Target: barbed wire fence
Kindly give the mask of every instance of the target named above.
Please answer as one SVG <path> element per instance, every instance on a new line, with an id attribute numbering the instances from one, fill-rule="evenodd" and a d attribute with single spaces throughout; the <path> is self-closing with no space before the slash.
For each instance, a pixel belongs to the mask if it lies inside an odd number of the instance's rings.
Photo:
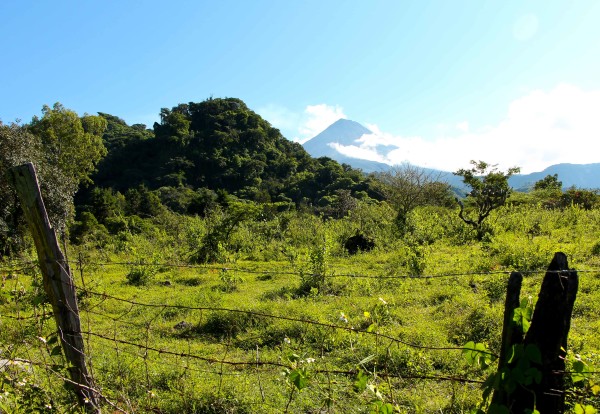
<path id="1" fill-rule="evenodd" d="M 81 331 L 86 343 L 86 358 L 96 387 L 91 389 L 103 403 L 120 412 L 137 412 L 140 404 L 131 398 L 151 399 L 160 387 L 169 387 L 159 376 L 164 376 L 176 382 L 175 377 L 210 376 L 218 384 L 215 395 L 221 394 L 223 387 L 232 381 L 255 381 L 257 400 L 251 404 L 267 406 L 277 399 L 265 391 L 269 376 L 278 382 L 279 391 L 288 392 L 289 383 L 280 374 L 302 368 L 316 378 L 345 378 L 346 386 L 351 389 L 355 377 L 362 371 L 381 381 L 429 381 L 481 385 L 483 380 L 478 373 L 428 371 L 413 368 L 401 370 L 388 364 L 392 347 L 426 352 L 463 352 L 464 347 L 417 343 L 388 333 L 384 329 L 356 326 L 343 321 L 335 322 L 266 312 L 262 310 L 209 306 L 193 306 L 140 300 L 135 293 L 130 297 L 122 297 L 110 293 L 110 287 L 94 288 L 86 269 L 96 268 L 100 272 L 111 266 L 121 266 L 124 280 L 128 266 L 137 266 L 140 262 L 93 262 L 80 255 L 75 268 L 78 277 L 71 278 L 80 302 Z M 34 262 L 0 266 L 4 286 L 9 286 L 13 301 L 4 303 L 13 311 L 2 311 L 0 322 L 5 318 L 16 324 L 16 331 L 29 332 L 34 329 L 38 347 L 16 343 L 10 350 L 3 350 L 9 358 L 0 356 L 6 365 L 34 368 L 37 375 L 44 375 L 46 383 L 54 378 L 68 385 L 72 382 L 65 373 L 52 339 L 55 333 L 47 321 L 52 318 L 52 313 L 39 297 L 25 291 L 23 287 L 29 284 L 20 280 L 28 271 L 31 275 Z M 340 332 L 375 344 L 376 353 L 348 358 L 341 366 L 333 367 L 326 357 L 316 358 L 305 356 L 298 360 L 286 359 L 286 351 L 303 353 L 308 347 L 295 337 L 290 340 L 283 329 L 274 329 L 280 338 L 267 338 L 270 342 L 265 346 L 262 340 L 236 342 L 237 336 L 258 327 L 273 326 L 269 321 L 282 322 L 309 337 L 309 329 L 324 330 L 330 335 Z M 326 277 L 354 279 L 394 279 L 412 282 L 450 278 L 508 276 L 507 271 L 432 274 L 419 276 L 363 274 L 356 273 L 332 274 Z M 277 271 L 249 269 L 237 266 L 211 265 L 186 265 L 154 262 L 152 266 L 176 269 L 198 269 L 216 277 L 217 272 L 238 272 L 257 276 L 270 275 L 301 276 L 301 272 L 287 270 Z M 134 372 L 142 376 L 134 382 L 136 390 L 131 389 L 132 383 L 126 383 Z M 312 383 L 318 395 L 327 394 L 317 380 Z M 181 315 L 195 323 L 183 321 L 172 324 Z M 542 270 L 526 272 L 533 275 L 547 272 Z M 578 272 L 599 272 L 599 269 L 586 269 Z M 280 411 L 289 409 L 289 402 L 286 407 L 276 407 Z M 139 388 L 146 389 L 141 398 Z M 222 316 L 221 325 L 216 322 Z"/>
<path id="2" fill-rule="evenodd" d="M 253 409 L 265 407 L 278 412 L 301 409 L 301 400 L 321 412 L 334 412 L 345 399 L 370 403 L 385 399 L 397 404 L 395 393 L 401 384 L 421 382 L 460 384 L 472 387 L 482 384 L 481 371 L 452 364 L 436 367 L 425 354 L 463 352 L 465 347 L 414 341 L 371 320 L 352 323 L 344 312 L 333 320 L 301 312 L 268 312 L 256 304 L 248 309 L 208 304 L 204 306 L 165 303 L 164 297 L 145 298 L 137 292 L 121 296 L 117 285 L 97 285 L 90 282 L 85 273 L 86 266 L 159 266 L 167 268 L 199 268 L 218 273 L 236 272 L 272 276 L 273 272 L 233 266 L 203 266 L 161 263 L 151 260 L 115 263 L 94 263 L 79 256 L 77 266 L 80 282 L 76 280 L 49 224 L 32 164 L 11 169 L 11 176 L 20 198 L 35 242 L 43 282 L 24 275 L 33 271 L 34 262 L 7 265 L 2 271 L 2 304 L 0 343 L 3 347 L 0 362 L 3 380 L 0 390 L 19 390 L 20 399 L 6 391 L 0 395 L 0 411 L 26 404 L 29 411 L 52 412 L 59 406 L 65 411 L 84 409 L 89 412 L 100 412 L 100 407 L 106 404 L 117 412 L 195 412 L 204 402 L 196 396 L 202 382 L 213 388 L 208 412 L 224 412 L 228 404 L 249 404 Z M 425 281 L 505 275 L 509 272 L 458 272 L 424 275 L 374 275 L 347 273 L 318 274 L 319 280 L 342 278 L 410 281 Z M 364 391 L 370 380 L 372 399 L 351 398 L 352 391 Z M 241 402 L 229 393 L 241 387 L 254 396 Z M 64 387 L 76 392 L 77 403 L 59 390 Z M 284 270 L 276 273 L 303 277 L 305 272 Z M 182 314 L 194 323 L 183 321 L 172 325 Z M 162 400 L 171 398 L 173 405 L 169 410 Z M 564 368 L 548 376 L 564 376 Z M 491 351 L 468 350 L 492 355 Z M 559 279 L 563 277 L 563 270 L 556 272 Z M 385 385 L 383 394 L 376 386 Z M 52 318 L 56 323 L 56 329 L 49 322 Z"/>

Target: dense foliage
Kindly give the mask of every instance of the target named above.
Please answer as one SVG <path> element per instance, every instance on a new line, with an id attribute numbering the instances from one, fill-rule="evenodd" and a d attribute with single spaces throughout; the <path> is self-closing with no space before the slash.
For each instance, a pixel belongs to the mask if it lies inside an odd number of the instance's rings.
<path id="1" fill-rule="evenodd" d="M 459 218 L 455 207 L 417 206 L 408 213 L 403 237 L 399 239 L 395 224 L 397 212 L 386 202 L 358 201 L 343 218 L 325 220 L 306 211 L 278 211 L 271 206 L 232 201 L 227 208 L 217 205 L 204 217 L 182 215 L 163 208 L 157 216 L 113 218 L 105 228 L 91 215 L 83 213 L 79 244 L 70 248 L 85 329 L 94 333 L 86 342 L 97 383 L 106 398 L 129 412 L 149 413 L 212 412 L 424 412 L 471 412 L 482 403 L 480 384 L 457 380 L 484 381 L 496 366 L 475 353 L 470 362 L 461 355 L 462 346 L 472 342 L 495 355 L 499 353 L 507 272 L 518 269 L 526 273 L 522 295 L 531 306 L 540 288 L 541 273 L 557 249 L 566 252 L 573 267 L 589 271 L 580 273 L 580 284 L 568 346 L 571 371 L 568 400 L 570 407 L 600 407 L 594 373 L 600 362 L 597 318 L 600 256 L 600 209 L 587 210 L 575 204 L 550 210 L 529 193 L 490 212 L 487 221 L 491 233 L 482 241 L 477 241 L 476 232 Z M 6 288 L 0 294 L 0 343 L 4 357 L 39 361 L 34 374 L 22 371 L 7 372 L 1 403 L 10 412 L 42 411 L 47 405 L 69 413 L 70 396 L 45 366 L 61 370 L 61 352 L 54 354 L 53 325 L 43 318 L 28 318 L 47 313 L 36 272 L 21 271 L 24 265 L 3 263 L 2 274 Z M 374 249 L 350 256 L 344 243 L 359 231 L 374 242 Z M 247 362 L 247 366 L 205 362 L 201 359 Z M 253 361 L 273 362 L 284 366 L 255 366 Z M 214 265 L 191 265 L 214 261 Z"/>
<path id="2" fill-rule="evenodd" d="M 519 167 L 510 168 L 506 173 L 497 170 L 496 166 L 490 165 L 484 161 L 471 161 L 472 167 L 469 169 L 460 169 L 453 174 L 463 177 L 464 184 L 469 187 L 467 198 L 473 208 L 472 216 L 465 212 L 463 204 L 459 202 L 461 209 L 459 215 L 463 221 L 473 227 L 477 233 L 479 240 L 483 237 L 487 231 L 484 225 L 484 222 L 493 210 L 497 209 L 505 204 L 512 191 L 508 183 L 508 179 L 513 175 L 519 172 Z"/>
<path id="3" fill-rule="evenodd" d="M 44 106 L 42 118 L 35 117 L 30 125 L 19 125 L 14 123 L 9 125 L 0 124 L 0 256 L 13 254 L 23 248 L 22 213 L 15 194 L 8 182 L 7 169 L 31 161 L 36 167 L 49 216 L 52 224 L 60 233 L 64 232 L 74 213 L 73 198 L 81 183 L 85 185 L 91 182 L 89 177 L 97 163 L 106 152 L 101 139 L 106 123 L 102 117 L 86 115 L 82 117 L 56 103 L 52 108 Z"/>
<path id="4" fill-rule="evenodd" d="M 174 211 L 193 214 L 204 214 L 207 206 L 220 195 L 231 194 L 239 198 L 259 202 L 290 202 L 299 205 L 327 207 L 337 203 L 341 191 L 350 191 L 352 196 L 366 195 L 370 190 L 369 180 L 361 172 L 327 158 L 314 159 L 305 152 L 301 145 L 285 139 L 280 132 L 251 110 L 240 99 L 228 98 L 224 99 L 211 99 L 198 103 L 181 104 L 171 109 L 161 109 L 161 123 L 155 123 L 152 132 L 141 125 L 128 126 L 117 117 L 101 113 L 109 125 L 103 137 L 109 154 L 100 164 L 94 179 L 96 186 L 125 193 L 129 190 L 137 190 L 143 186 L 159 195 L 162 203 Z"/>

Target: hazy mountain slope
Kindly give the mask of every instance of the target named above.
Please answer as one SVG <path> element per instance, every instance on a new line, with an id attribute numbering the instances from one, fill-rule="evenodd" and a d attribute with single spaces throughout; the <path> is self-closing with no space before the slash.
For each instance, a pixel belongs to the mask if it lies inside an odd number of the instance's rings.
<path id="1" fill-rule="evenodd" d="M 366 172 L 378 172 L 385 171 L 391 167 L 387 164 L 358 158 L 349 157 L 339 152 L 329 144 L 336 143 L 345 146 L 358 145 L 357 140 L 366 134 L 370 135 L 371 131 L 357 122 L 345 119 L 340 119 L 331 125 L 322 132 L 303 144 L 306 151 L 314 157 L 326 156 L 339 162 L 348 164 L 355 168 L 359 168 Z M 513 176 L 509 181 L 512 187 L 519 190 L 529 190 L 535 182 L 549 175 L 557 174 L 565 189 L 572 186 L 591 189 L 600 188 L 600 163 L 586 164 L 564 164 L 551 165 L 542 171 L 533 173 Z M 452 186 L 458 189 L 463 187 L 461 177 L 454 176 L 451 172 L 427 169 L 434 175 L 439 174 L 440 178 L 446 181 Z M 388 152 L 382 146 L 376 148 L 380 154 Z M 465 168 L 470 167 L 465 164 Z"/>
<path id="2" fill-rule="evenodd" d="M 528 189 L 532 187 L 535 182 L 542 179 L 548 175 L 558 174 L 558 178 L 563 184 L 563 188 L 567 188 L 573 186 L 580 188 L 584 188 L 593 189 L 600 188 L 600 163 L 584 164 L 578 164 L 560 163 L 562 164 L 551 165 L 542 171 L 524 175 L 519 175 L 511 178 L 510 183 L 514 188 L 521 189 Z"/>

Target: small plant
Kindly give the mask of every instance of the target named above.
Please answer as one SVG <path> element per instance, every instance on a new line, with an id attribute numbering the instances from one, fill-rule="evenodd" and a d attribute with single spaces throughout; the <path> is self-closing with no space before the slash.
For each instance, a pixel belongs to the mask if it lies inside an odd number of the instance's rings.
<path id="1" fill-rule="evenodd" d="M 159 261 L 157 257 L 154 257 L 150 259 L 138 258 L 131 262 L 129 271 L 126 276 L 128 283 L 135 286 L 147 286 L 158 272 L 158 265 Z"/>
<path id="2" fill-rule="evenodd" d="M 368 332 L 371 332 L 378 327 L 390 322 L 391 316 L 389 306 L 387 302 L 381 297 L 379 297 L 377 302 L 371 308 L 369 311 L 363 311 L 364 320 L 364 324 L 363 324 Z"/>
<path id="3" fill-rule="evenodd" d="M 308 262 L 307 266 L 299 269 L 301 283 L 298 289 L 298 293 L 303 296 L 309 294 L 313 296 L 320 293 L 323 293 L 326 288 L 327 282 L 326 277 L 328 269 L 329 251 L 329 246 L 326 238 L 323 243 L 314 245 L 309 252 L 308 257 Z"/>
<path id="4" fill-rule="evenodd" d="M 575 354 L 571 351 L 568 351 L 566 356 L 567 372 L 570 372 L 570 378 L 571 386 L 567 395 L 573 400 L 573 411 L 577 414 L 595 414 L 599 411 L 588 403 L 597 398 L 600 394 L 600 385 L 596 384 L 593 379 L 592 373 L 596 371 L 586 360 L 591 359 L 584 355 Z"/>
<path id="5" fill-rule="evenodd" d="M 237 286 L 245 280 L 234 271 L 224 268 L 219 271 L 220 288 L 223 292 L 230 293 L 236 291 L 238 287 Z"/>
<path id="6" fill-rule="evenodd" d="M 385 397 L 378 386 L 374 384 L 376 377 L 375 375 L 371 378 L 360 366 L 363 366 L 373 358 L 373 355 L 372 355 L 360 361 L 358 371 L 352 386 L 353 390 L 357 393 L 362 393 L 366 391 L 368 392 L 369 414 L 391 414 L 398 411 L 396 407 L 390 403 L 385 401 Z"/>
<path id="7" fill-rule="evenodd" d="M 283 370 L 282 375 L 284 376 L 289 389 L 289 397 L 285 411 L 286 413 L 293 399 L 294 394 L 296 390 L 299 392 L 306 388 L 309 384 L 310 375 L 307 369 L 307 365 L 314 362 L 314 358 L 302 358 L 299 354 L 291 353 L 286 356 L 289 366 Z"/>

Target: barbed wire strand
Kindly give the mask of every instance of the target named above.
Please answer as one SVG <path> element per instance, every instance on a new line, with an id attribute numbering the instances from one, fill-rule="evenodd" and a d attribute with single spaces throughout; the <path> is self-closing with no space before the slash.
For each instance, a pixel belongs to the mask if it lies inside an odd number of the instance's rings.
<path id="1" fill-rule="evenodd" d="M 182 264 L 155 262 L 148 261 L 143 263 L 137 262 L 87 262 L 90 264 L 100 266 L 138 266 L 161 267 L 199 269 L 221 271 L 228 271 L 252 274 L 290 275 L 295 276 L 310 274 L 310 272 L 305 272 L 285 270 L 286 271 L 258 270 L 222 265 L 202 265 Z M 390 279 L 430 279 L 452 277 L 486 276 L 497 275 L 509 275 L 514 271 L 506 269 L 506 270 L 483 271 L 467 272 L 455 272 L 435 274 L 411 275 L 412 274 L 390 275 L 375 275 L 352 273 L 326 274 L 321 276 L 328 278 L 336 278 L 340 277 L 357 278 Z M 559 273 L 563 271 L 549 271 L 546 269 L 533 269 L 529 270 L 519 270 L 518 273 L 525 274 Z M 580 273 L 600 273 L 600 268 L 587 268 L 585 269 L 569 269 Z"/>
<path id="2" fill-rule="evenodd" d="M 149 334 L 152 323 L 167 309 L 182 309 L 187 310 L 240 313 L 262 317 L 277 319 L 372 335 L 414 348 L 432 350 L 465 350 L 465 347 L 434 347 L 410 343 L 388 335 L 329 323 L 277 315 L 261 312 L 220 307 L 199 307 L 145 303 L 76 287 L 72 280 L 67 284 L 77 288 L 79 292 L 101 297 L 101 301 L 93 306 L 98 307 L 108 299 L 130 304 L 129 309 L 116 318 L 100 312 L 83 311 L 109 318 L 116 322 L 146 327 L 145 345 L 117 338 L 115 329 L 115 335 L 111 337 L 89 330 L 89 318 L 88 322 L 88 332 L 79 332 L 78 334 L 97 337 L 114 343 L 116 352 L 127 352 L 117 344 L 132 346 L 144 351 L 144 355 L 130 354 L 147 361 L 149 350 L 160 355 L 168 355 L 180 358 L 200 360 L 212 364 L 220 364 L 219 372 L 201 370 L 187 365 L 184 370 L 188 369 L 218 375 L 238 375 L 223 372 L 223 366 L 252 366 L 256 368 L 271 366 L 283 368 L 288 365 L 277 362 L 259 360 L 258 356 L 252 361 L 229 361 L 224 357 L 219 359 L 199 356 L 191 353 L 176 352 L 149 346 Z M 334 274 L 326 277 L 374 278 L 385 279 L 428 279 L 432 278 L 510 274 L 506 269 L 497 271 L 448 273 L 416 276 L 408 275 L 390 275 Z M 300 275 L 306 273 L 286 271 L 263 271 L 232 267 L 189 265 L 163 263 L 142 265 L 185 268 L 194 268 L 255 274 L 277 274 Z M 382 371 L 377 374 L 382 377 L 404 379 L 419 379 L 439 381 L 452 381 L 468 383 L 482 383 L 482 381 L 450 376 L 422 374 L 409 376 L 401 374 L 386 373 Z M 159 308 L 159 310 L 148 323 L 142 324 L 121 320 L 137 306 Z M 65 378 L 46 364 L 41 364 L 63 380 L 96 393 L 113 408 L 121 412 L 126 412 L 103 396 L 99 391 Z M 21 308 L 17 307 L 17 316 L 5 315 L 0 316 L 19 321 L 35 319 L 39 321 L 40 315 L 20 316 Z M 322 370 L 316 369 L 316 373 L 343 375 L 355 375 L 357 370 Z M 87 262 L 88 265 L 107 266 L 114 265 L 135 266 L 141 264 L 133 262 L 115 262 L 99 263 Z M 599 273 L 600 269 L 589 268 L 579 270 L 571 269 L 581 273 Z M 525 274 L 548 273 L 548 270 L 531 270 L 519 272 Z M 0 269 L 15 270 L 13 266 L 0 266 Z M 590 375 L 599 374 L 596 372 L 585 372 Z M 49 318 L 52 314 L 45 313 L 44 317 Z M 31 262 L 33 268 L 38 262 Z M 552 273 L 562 273 L 565 271 L 556 271 Z M 148 368 L 146 364 L 146 374 L 148 377 Z M 179 368 L 180 365 L 168 364 Z M 561 375 L 569 373 L 565 370 Z"/>
<path id="3" fill-rule="evenodd" d="M 250 367 L 255 366 L 284 368 L 288 368 L 291 366 L 280 362 L 268 361 L 233 361 L 223 358 L 219 359 L 204 357 L 198 355 L 172 351 L 148 346 L 129 341 L 117 339 L 116 341 L 122 344 L 132 346 L 147 351 L 152 351 L 158 354 L 170 355 L 180 357 L 186 357 L 221 366 L 225 365 L 237 367 L 240 366 L 246 366 Z M 485 381 L 444 375 L 418 374 L 397 374 L 380 371 L 376 375 L 393 378 L 404 379 L 420 379 L 446 381 L 451 381 L 467 383 L 482 383 Z M 353 376 L 358 373 L 358 369 L 350 370 L 328 370 L 316 369 L 312 372 L 323 374 L 329 373 L 340 375 Z M 105 340 L 114 341 L 114 339 L 94 332 L 82 332 L 82 334 L 95 336 Z M 220 367 L 218 372 L 210 372 L 216 375 L 222 375 Z M 143 356 L 138 356 L 138 358 L 143 358 Z"/>
<path id="4" fill-rule="evenodd" d="M 87 293 L 103 297 L 107 297 L 114 300 L 139 306 L 154 308 L 168 308 L 205 311 L 240 313 L 250 315 L 301 323 L 342 330 L 350 332 L 361 333 L 391 340 L 409 347 L 430 350 L 453 350 L 464 351 L 465 347 L 439 347 L 420 345 L 412 343 L 384 334 L 377 332 L 357 329 L 351 326 L 345 326 L 305 319 L 295 318 L 286 316 L 276 315 L 261 312 L 239 309 L 235 309 L 220 307 L 196 307 L 180 305 L 172 305 L 144 303 L 127 299 L 120 298 L 104 293 L 95 292 L 88 290 Z M 497 357 L 495 353 L 483 352 L 492 355 Z"/>

